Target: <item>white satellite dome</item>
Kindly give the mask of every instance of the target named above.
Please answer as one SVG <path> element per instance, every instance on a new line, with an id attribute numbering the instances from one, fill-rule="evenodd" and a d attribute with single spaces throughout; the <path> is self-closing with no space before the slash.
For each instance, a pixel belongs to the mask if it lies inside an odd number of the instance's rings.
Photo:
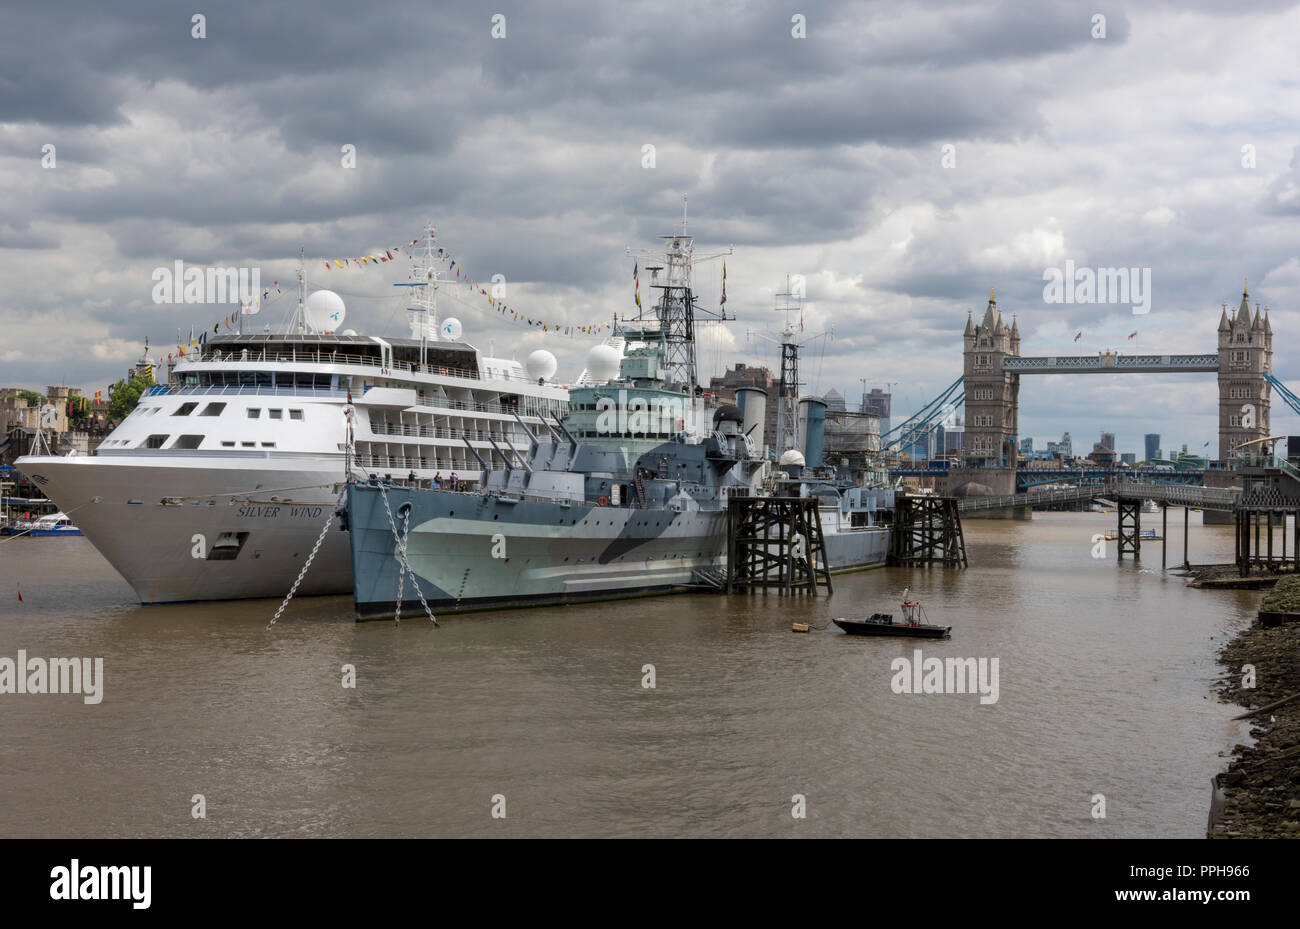
<path id="1" fill-rule="evenodd" d="M 442 322 L 440 329 L 440 333 L 441 337 L 449 341 L 456 341 L 461 337 L 463 330 L 462 325 L 459 320 L 453 317 L 449 317 Z"/>
<path id="2" fill-rule="evenodd" d="M 596 381 L 607 381 L 616 377 L 619 373 L 622 356 L 620 351 L 611 345 L 599 344 L 592 347 L 586 356 L 586 366 L 589 377 Z"/>
<path id="3" fill-rule="evenodd" d="M 350 328 L 342 331 L 341 335 L 346 336 L 356 336 L 357 334 L 356 330 Z"/>
<path id="4" fill-rule="evenodd" d="M 795 449 L 789 449 L 781 454 L 779 460 L 779 464 L 783 466 L 805 466 L 805 458 L 803 454 Z"/>
<path id="5" fill-rule="evenodd" d="M 312 293 L 306 300 L 304 310 L 305 323 L 312 332 L 336 332 L 345 319 L 346 313 L 344 302 L 338 294 L 329 290 L 319 290 Z"/>
<path id="6" fill-rule="evenodd" d="M 558 361 L 552 353 L 544 349 L 539 349 L 529 354 L 525 365 L 528 376 L 532 380 L 548 380 L 553 377 L 558 367 Z"/>

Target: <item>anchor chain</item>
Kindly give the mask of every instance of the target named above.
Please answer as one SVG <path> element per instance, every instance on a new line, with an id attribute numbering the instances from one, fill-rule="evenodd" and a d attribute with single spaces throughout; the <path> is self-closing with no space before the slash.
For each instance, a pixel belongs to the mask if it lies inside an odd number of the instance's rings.
<path id="1" fill-rule="evenodd" d="M 394 623 L 400 623 L 400 614 L 403 597 L 406 572 L 402 571 L 399 575 L 395 605 Z M 405 552 L 409 538 L 410 506 L 399 509 L 403 514 L 403 533 L 398 541 L 400 550 Z"/>
<path id="2" fill-rule="evenodd" d="M 439 625 L 422 591 L 415 573 L 409 564 L 407 556 L 407 543 L 409 532 L 410 509 L 405 510 L 404 519 L 405 532 L 399 535 L 394 517 L 392 513 L 384 483 L 378 485 L 385 508 L 390 527 L 397 545 L 397 553 L 403 570 L 399 574 L 398 595 L 395 610 L 395 621 L 400 621 L 400 609 L 405 576 L 409 574 L 414 588 L 417 592 L 422 606 L 430 621 L 435 625 Z"/>
<path id="3" fill-rule="evenodd" d="M 289 591 L 269 623 L 268 627 L 275 625 L 293 597 L 309 569 L 337 515 L 337 508 L 341 506 L 346 494 L 346 489 L 340 494 L 309 555 Z"/>

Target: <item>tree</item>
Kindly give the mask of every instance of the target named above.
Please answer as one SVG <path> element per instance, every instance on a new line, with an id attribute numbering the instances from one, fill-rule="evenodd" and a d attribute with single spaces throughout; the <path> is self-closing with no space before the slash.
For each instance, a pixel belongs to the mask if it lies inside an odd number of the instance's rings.
<path id="1" fill-rule="evenodd" d="M 34 391 L 28 390 L 22 390 L 16 395 L 20 398 L 26 400 L 29 407 L 36 406 L 40 406 L 44 404 L 46 400 L 45 396 Z"/>
<path id="2" fill-rule="evenodd" d="M 142 394 L 155 383 L 149 375 L 141 374 L 133 377 L 129 380 L 119 380 L 112 385 L 109 390 L 109 418 L 119 422 L 127 417 L 136 407 Z"/>
<path id="3" fill-rule="evenodd" d="M 90 399 L 84 396 L 73 397 L 69 402 L 68 415 L 69 419 L 75 423 L 80 423 L 90 417 L 92 410 Z"/>

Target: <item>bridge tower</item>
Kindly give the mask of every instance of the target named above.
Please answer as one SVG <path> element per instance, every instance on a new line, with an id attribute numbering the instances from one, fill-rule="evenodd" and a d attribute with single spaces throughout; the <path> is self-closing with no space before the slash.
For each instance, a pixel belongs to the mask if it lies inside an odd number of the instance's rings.
<path id="1" fill-rule="evenodd" d="M 1017 464 L 1018 400 L 1019 375 L 1002 371 L 1003 357 L 1020 355 L 1020 336 L 1016 319 L 1009 327 L 1005 326 L 992 291 L 981 324 L 975 325 L 969 314 L 964 334 L 965 431 L 963 449 L 964 465 L 969 468 L 990 468 L 1015 469 Z"/>
<path id="2" fill-rule="evenodd" d="M 1218 327 L 1219 383 L 1219 459 L 1230 463 L 1237 447 L 1244 442 L 1269 436 L 1271 387 L 1263 375 L 1272 373 L 1272 331 L 1266 310 L 1260 313 L 1258 305 L 1252 313 L 1247 285 L 1244 289 L 1240 306 L 1230 320 L 1225 304 Z"/>

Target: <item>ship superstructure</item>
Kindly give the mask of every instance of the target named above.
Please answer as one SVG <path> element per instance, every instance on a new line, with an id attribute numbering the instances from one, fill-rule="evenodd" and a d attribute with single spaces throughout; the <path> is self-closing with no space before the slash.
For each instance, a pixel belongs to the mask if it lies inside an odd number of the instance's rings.
<path id="1" fill-rule="evenodd" d="M 412 272 L 411 334 L 405 339 L 342 332 L 343 300 L 328 290 L 306 294 L 300 270 L 298 306 L 285 331 L 218 335 L 176 361 L 170 383 L 156 385 L 90 457 L 27 456 L 16 465 L 68 514 L 146 603 L 283 596 L 304 564 L 348 477 L 379 473 L 426 483 L 453 478 L 472 487 L 480 474 L 475 455 L 525 452 L 530 444 L 523 422 L 540 429 L 544 420 L 568 413 L 568 389 L 552 380 L 555 362 L 536 351 L 528 363 L 487 355 L 462 339 L 458 321 L 436 317 L 438 279 L 430 261 L 417 261 Z M 351 575 L 345 535 L 328 533 L 299 594 L 348 593 Z M 426 227 L 426 255 L 431 254 L 434 231 Z M 349 406 L 354 446 L 349 449 Z"/>

